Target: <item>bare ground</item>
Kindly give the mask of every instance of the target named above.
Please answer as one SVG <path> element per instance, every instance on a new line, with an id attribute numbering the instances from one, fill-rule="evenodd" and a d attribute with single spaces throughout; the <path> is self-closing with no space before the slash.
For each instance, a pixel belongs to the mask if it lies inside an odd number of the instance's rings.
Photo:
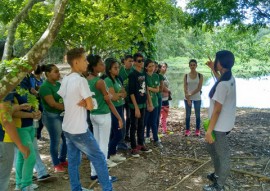
<path id="1" fill-rule="evenodd" d="M 209 183 L 205 178 L 208 173 L 213 171 L 211 162 L 205 163 L 209 160 L 209 156 L 205 149 L 204 132 L 200 138 L 194 136 L 186 137 L 183 136 L 184 128 L 184 109 L 171 109 L 168 122 L 168 127 L 175 133 L 162 138 L 162 143 L 165 147 L 161 150 L 154 148 L 151 143 L 149 145 L 154 151 L 148 154 L 142 154 L 140 158 L 132 158 L 128 152 L 122 153 L 129 159 L 115 167 L 110 169 L 110 174 L 118 177 L 119 180 L 113 184 L 115 191 L 143 191 L 170 190 L 185 191 L 192 190 L 197 191 L 202 190 L 202 186 Z M 270 191 L 270 135 L 269 131 L 270 123 L 270 109 L 260 109 L 238 108 L 237 113 L 236 122 L 234 130 L 229 135 L 229 139 L 231 147 L 231 164 L 232 169 L 243 170 L 243 173 L 232 171 L 226 186 L 226 190 L 237 191 Z M 53 173 L 49 153 L 49 141 L 39 145 L 42 157 L 51 175 L 57 177 L 57 181 L 42 183 L 34 182 L 39 185 L 38 191 L 63 191 L 70 190 L 68 176 L 68 174 L 57 174 Z M 82 185 L 87 188 L 94 188 L 95 191 L 101 190 L 100 186 L 95 182 L 90 180 L 90 170 L 89 163 L 84 156 L 80 170 Z M 14 190 L 14 172 L 11 181 L 11 190 Z M 247 172 L 251 172 L 260 175 L 267 177 L 259 177 L 252 175 L 248 175 Z M 204 108 L 202 112 L 202 118 L 206 117 L 207 112 Z M 48 137 L 46 130 L 43 130 L 43 136 Z M 193 128 L 195 119 L 192 117 L 191 122 Z"/>

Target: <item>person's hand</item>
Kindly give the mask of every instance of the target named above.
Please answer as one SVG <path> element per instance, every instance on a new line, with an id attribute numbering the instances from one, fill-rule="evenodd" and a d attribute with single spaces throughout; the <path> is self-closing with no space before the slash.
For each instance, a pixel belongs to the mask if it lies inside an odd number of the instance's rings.
<path id="1" fill-rule="evenodd" d="M 205 139 L 207 143 L 211 144 L 214 143 L 214 140 L 212 136 L 212 132 L 207 131 L 205 135 Z"/>
<path id="2" fill-rule="evenodd" d="M 141 118 L 141 114 L 139 108 L 135 108 L 135 117 L 137 118 Z"/>
<path id="3" fill-rule="evenodd" d="M 41 113 L 38 109 L 37 111 L 34 111 L 32 112 L 33 118 L 34 119 L 40 120 L 41 118 Z"/>
<path id="4" fill-rule="evenodd" d="M 206 65 L 212 70 L 214 70 L 214 62 L 211 60 L 210 60 L 206 62 Z"/>
<path id="5" fill-rule="evenodd" d="M 23 103 L 25 104 L 20 104 L 19 107 L 20 110 L 24 110 L 29 111 L 31 110 L 31 105 L 27 103 Z"/>
<path id="6" fill-rule="evenodd" d="M 105 95 L 104 94 L 104 99 L 105 101 L 109 101 L 111 98 L 109 94 Z"/>
<path id="7" fill-rule="evenodd" d="M 119 128 L 117 129 L 122 129 L 123 127 L 123 123 L 122 119 L 119 119 L 118 122 Z"/>
<path id="8" fill-rule="evenodd" d="M 18 146 L 19 151 L 23 154 L 24 159 L 27 159 L 30 154 L 30 149 L 27 147 L 23 145 L 22 144 L 19 148 Z"/>
<path id="9" fill-rule="evenodd" d="M 189 106 L 192 106 L 192 104 L 191 100 L 188 99 L 187 102 Z"/>
<path id="10" fill-rule="evenodd" d="M 86 107 L 86 102 L 83 98 L 77 105 L 81 107 Z"/>
<path id="11" fill-rule="evenodd" d="M 147 107 L 147 111 L 152 112 L 154 109 L 153 105 L 148 105 Z"/>

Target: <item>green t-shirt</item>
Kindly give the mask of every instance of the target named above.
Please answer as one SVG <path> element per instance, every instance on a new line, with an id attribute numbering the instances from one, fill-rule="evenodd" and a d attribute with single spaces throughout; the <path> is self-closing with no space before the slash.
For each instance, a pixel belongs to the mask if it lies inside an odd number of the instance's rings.
<path id="1" fill-rule="evenodd" d="M 148 87 L 152 87 L 153 88 L 159 87 L 160 84 L 159 75 L 155 73 L 153 73 L 152 76 L 151 76 L 147 74 L 146 82 Z M 154 107 L 158 107 L 158 93 L 156 93 L 149 91 L 149 95 L 150 94 L 153 106 Z"/>
<path id="2" fill-rule="evenodd" d="M 104 97 L 101 91 L 97 89 L 96 88 L 96 84 L 98 80 L 100 80 L 99 76 L 94 78 L 88 81 L 88 82 L 90 89 L 93 94 L 92 99 L 94 103 L 95 106 L 93 110 L 89 112 L 93 115 L 99 115 L 106 114 L 110 113 L 110 110 L 108 105 L 104 99 Z"/>
<path id="3" fill-rule="evenodd" d="M 130 74 L 131 70 L 132 69 L 125 69 L 125 67 L 123 66 L 120 68 L 119 75 L 123 81 L 123 85 L 126 91 L 128 91 L 128 75 Z"/>
<path id="4" fill-rule="evenodd" d="M 108 88 L 114 88 L 114 90 L 117 94 L 118 93 L 122 90 L 123 85 L 122 87 L 122 84 L 118 78 L 115 79 L 115 83 L 112 83 L 114 82 L 110 79 L 112 78 L 106 77 L 108 78 L 104 78 L 106 79 L 104 80 Z M 120 99 L 116 101 L 112 101 L 112 102 L 116 108 L 117 107 L 124 105 L 124 101 L 121 97 Z"/>
<path id="5" fill-rule="evenodd" d="M 57 92 L 60 88 L 60 85 L 62 85 L 58 82 L 54 85 L 49 82 L 50 81 L 45 80 L 43 84 L 41 86 L 39 90 L 39 94 L 41 98 L 41 101 L 45 111 L 47 111 L 53 113 L 60 113 L 63 111 L 50 107 L 46 101 L 45 101 L 44 97 L 50 95 L 52 95 L 55 101 L 55 102 L 62 103 L 63 103 L 63 100 L 60 95 L 57 94 Z"/>
<path id="6" fill-rule="evenodd" d="M 163 82 L 165 79 L 163 75 L 162 74 L 158 74 L 159 78 L 160 85 L 162 80 Z M 158 98 L 162 98 L 161 92 L 159 90 L 158 94 Z"/>

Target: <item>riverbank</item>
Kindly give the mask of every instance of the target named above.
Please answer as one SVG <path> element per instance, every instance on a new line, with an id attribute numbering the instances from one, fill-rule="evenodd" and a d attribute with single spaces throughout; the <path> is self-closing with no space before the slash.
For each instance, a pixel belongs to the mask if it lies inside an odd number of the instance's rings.
<path id="1" fill-rule="evenodd" d="M 194 136 L 184 137 L 184 120 L 185 114 L 184 109 L 171 109 L 168 121 L 168 127 L 174 134 L 163 137 L 162 142 L 164 149 L 160 150 L 154 148 L 151 143 L 149 145 L 154 151 L 148 154 L 142 154 L 140 158 L 131 158 L 129 152 L 123 154 L 129 159 L 115 167 L 110 169 L 110 174 L 118 177 L 118 181 L 113 184 L 116 191 L 132 191 L 137 190 L 148 191 L 165 190 L 171 187 L 174 191 L 184 191 L 188 190 L 201 191 L 202 186 L 209 183 L 205 178 L 207 174 L 213 170 L 210 162 L 199 168 L 203 163 L 209 161 L 209 156 L 205 149 L 204 134 L 203 130 L 200 138 Z M 241 170 L 270 177 L 270 164 L 268 163 L 270 158 L 270 138 L 269 134 L 270 120 L 270 109 L 237 108 L 237 113 L 235 127 L 233 131 L 229 134 L 229 140 L 231 147 L 231 164 L 232 170 Z M 226 190 L 236 191 L 270 191 L 270 183 L 261 178 L 243 173 L 232 171 L 226 186 Z M 39 187 L 37 191 L 63 191 L 70 190 L 67 172 L 63 174 L 53 174 L 52 169 L 49 152 L 49 141 L 39 144 L 41 154 L 43 159 L 51 174 L 57 177 L 57 182 L 39 183 Z M 90 180 L 90 170 L 89 163 L 83 156 L 82 165 L 80 169 L 82 185 L 85 187 L 92 187 L 97 191 L 101 190 L 99 185 L 95 182 Z M 203 109 L 201 114 L 202 118 L 206 118 L 207 114 L 207 109 Z M 195 117 L 193 115 L 191 119 L 191 128 L 194 130 Z M 43 135 L 48 138 L 46 129 L 43 129 Z M 14 179 L 14 173 L 12 178 Z"/>

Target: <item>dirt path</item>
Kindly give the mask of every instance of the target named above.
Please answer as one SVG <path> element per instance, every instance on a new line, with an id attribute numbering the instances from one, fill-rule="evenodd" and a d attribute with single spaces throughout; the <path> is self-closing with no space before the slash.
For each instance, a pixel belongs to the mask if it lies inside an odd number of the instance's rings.
<path id="1" fill-rule="evenodd" d="M 174 134 L 162 138 L 162 144 L 165 146 L 163 150 L 155 149 L 150 143 L 149 145 L 154 151 L 148 154 L 144 154 L 139 158 L 131 158 L 129 153 L 123 153 L 129 159 L 110 170 L 110 174 L 118 177 L 119 181 L 114 183 L 114 189 L 117 191 L 154 191 L 159 190 L 164 191 L 179 182 L 210 158 L 205 149 L 204 134 L 199 138 L 194 136 L 186 137 L 183 136 L 184 128 L 184 109 L 172 109 L 170 113 L 168 125 Z M 270 156 L 270 135 L 269 131 L 270 123 L 270 110 L 248 109 L 238 109 L 235 128 L 229 137 L 231 148 L 232 168 L 260 174 L 270 177 L 270 166 L 269 162 Z M 226 190 L 236 191 L 270 191 L 270 183 L 253 176 L 232 172 L 229 178 L 226 186 Z M 49 151 L 48 141 L 40 145 L 40 152 L 51 174 L 58 177 L 56 182 L 42 183 L 36 183 L 40 186 L 36 191 L 63 191 L 70 190 L 68 178 L 68 174 L 56 174 L 52 173 Z M 191 190 L 197 191 L 202 190 L 202 186 L 209 183 L 205 178 L 207 174 L 213 170 L 211 163 L 208 163 L 178 185 L 172 188 L 172 190 L 182 191 Z M 83 187 L 88 187 L 94 182 L 89 179 L 90 171 L 89 162 L 83 158 L 81 169 L 81 180 Z M 95 191 L 101 190 L 98 184 L 93 185 Z M 206 110 L 202 110 L 202 118 L 206 117 Z M 193 128 L 195 119 L 192 117 L 191 122 Z M 47 136 L 46 130 L 43 130 L 44 135 Z M 201 162 L 195 161 L 194 159 L 200 160 Z"/>

